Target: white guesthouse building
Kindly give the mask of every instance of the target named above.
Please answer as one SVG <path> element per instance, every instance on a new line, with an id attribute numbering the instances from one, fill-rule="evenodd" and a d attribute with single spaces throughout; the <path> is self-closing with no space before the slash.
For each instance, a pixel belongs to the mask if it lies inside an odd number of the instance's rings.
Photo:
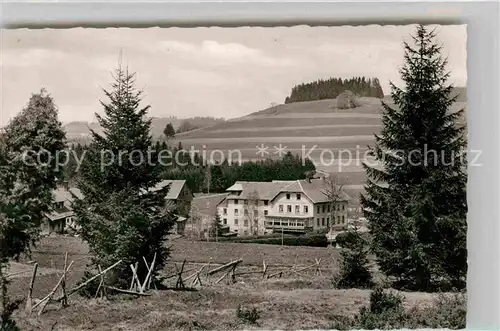
<path id="1" fill-rule="evenodd" d="M 347 228 L 347 208 L 349 197 L 346 193 L 342 191 L 337 202 L 333 204 L 324 193 L 325 188 L 323 179 L 312 179 L 308 180 L 283 181 L 261 182 L 247 182 L 239 181 L 227 189 L 228 195 L 218 205 L 217 210 L 224 224 L 229 226 L 231 232 L 236 232 L 240 235 L 260 234 L 285 231 L 290 232 L 306 232 L 320 230 L 341 230 Z"/>

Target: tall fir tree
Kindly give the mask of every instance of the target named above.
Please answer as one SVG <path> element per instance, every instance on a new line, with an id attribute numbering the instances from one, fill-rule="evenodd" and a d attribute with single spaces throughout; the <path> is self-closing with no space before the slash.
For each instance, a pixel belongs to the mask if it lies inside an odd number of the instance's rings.
<path id="1" fill-rule="evenodd" d="M 452 114 L 451 107 L 456 98 L 451 96 L 453 87 L 447 83 L 450 74 L 446 71 L 447 61 L 441 55 L 441 47 L 435 43 L 436 34 L 420 24 L 413 38 L 414 46 L 404 42 L 405 63 L 400 72 L 406 88 L 400 89 L 391 83 L 393 107 L 382 101 L 383 111 L 382 117 L 383 127 L 380 135 L 375 135 L 375 145 L 370 147 L 371 155 L 382 164 L 381 168 L 364 165 L 369 180 L 366 186 L 366 194 L 360 198 L 373 236 L 372 249 L 376 255 L 380 268 L 386 275 L 396 277 L 399 285 L 427 291 L 444 284 L 463 288 L 467 268 L 466 247 L 466 199 L 465 128 L 458 125 L 457 120 L 464 110 Z"/>
<path id="2" fill-rule="evenodd" d="M 89 147 L 81 169 L 77 184 L 83 194 L 83 199 L 77 199 L 73 206 L 80 226 L 82 238 L 88 242 L 93 258 L 93 265 L 107 266 L 119 260 L 125 261 L 109 281 L 117 285 L 126 284 L 131 278 L 129 264 L 139 262 L 144 257 L 150 261 L 156 253 L 155 269 L 160 270 L 169 253 L 164 247 L 165 238 L 173 224 L 173 215 L 166 205 L 164 199 L 169 187 L 158 190 L 151 190 L 160 180 L 160 163 L 150 157 L 157 154 L 152 145 L 152 139 L 150 135 L 151 120 L 146 118 L 150 106 L 140 107 L 142 91 L 137 91 L 134 86 L 134 75 L 120 67 L 116 71 L 111 91 L 103 90 L 110 102 L 100 102 L 104 108 L 104 116 L 96 115 L 103 130 L 103 136 L 92 131 L 93 140 Z M 139 263 L 139 276 L 144 274 L 148 271 Z"/>

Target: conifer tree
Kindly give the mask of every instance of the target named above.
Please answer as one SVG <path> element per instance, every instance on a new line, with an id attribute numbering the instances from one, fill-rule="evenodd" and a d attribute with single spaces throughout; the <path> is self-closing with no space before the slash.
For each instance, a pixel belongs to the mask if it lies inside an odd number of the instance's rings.
<path id="1" fill-rule="evenodd" d="M 96 115 L 103 130 L 103 136 L 92 131 L 93 138 L 83 163 L 77 185 L 81 189 L 84 198 L 75 200 L 74 208 L 81 230 L 81 237 L 88 242 L 93 258 L 93 265 L 108 266 L 120 260 L 124 261 L 121 269 L 117 269 L 115 276 L 109 280 L 117 285 L 128 283 L 131 278 L 129 264 L 141 261 L 143 257 L 150 261 L 157 254 L 155 266 L 157 271 L 161 268 L 168 254 L 163 244 L 165 237 L 173 224 L 173 217 L 164 200 L 169 187 L 156 191 L 151 190 L 160 180 L 161 165 L 154 159 L 148 162 L 148 153 L 155 155 L 150 134 L 151 120 L 146 118 L 150 106 L 140 107 L 142 91 L 137 91 L 134 86 L 134 74 L 130 74 L 120 66 L 116 71 L 111 91 L 103 90 L 110 102 L 100 102 L 104 108 L 104 116 Z M 138 275 L 144 275 L 147 271 L 143 263 L 139 263 Z"/>
<path id="2" fill-rule="evenodd" d="M 353 228 L 344 233 L 342 241 L 336 239 L 342 249 L 340 253 L 341 255 L 340 271 L 335 280 L 335 285 L 341 288 L 369 288 L 373 286 L 373 280 L 368 266 L 369 262 L 368 257 L 369 250 L 366 240 L 362 237 L 357 228 Z"/>
<path id="3" fill-rule="evenodd" d="M 173 127 L 172 123 L 168 123 L 164 129 L 163 132 L 166 138 L 169 139 L 174 137 L 176 132 L 175 131 L 174 127 Z"/>
<path id="4" fill-rule="evenodd" d="M 436 44 L 434 31 L 429 31 L 425 26 L 418 26 L 414 40 L 415 46 L 404 43 L 405 63 L 400 72 L 406 88 L 401 89 L 391 84 L 394 108 L 383 102 L 382 133 L 375 136 L 375 145 L 370 147 L 370 152 L 382 167 L 373 167 L 363 164 L 369 178 L 365 193 L 360 199 L 373 236 L 372 249 L 376 255 L 380 268 L 386 275 L 396 277 L 401 285 L 424 291 L 430 290 L 436 285 L 447 283 L 457 287 L 463 286 L 467 268 L 466 257 L 466 176 L 464 127 L 458 125 L 457 120 L 463 111 L 451 113 L 450 108 L 455 99 L 451 94 L 453 87 L 447 83 L 449 74 L 446 70 L 446 60 L 441 57 L 441 47 Z"/>
<path id="5" fill-rule="evenodd" d="M 5 274 L 5 269 L 11 259 L 15 259 L 24 253 L 29 252 L 31 244 L 35 242 L 38 237 L 40 224 L 45 213 L 49 212 L 53 199 L 52 190 L 56 188 L 57 179 L 62 174 L 58 163 L 57 156 L 65 147 L 65 133 L 58 119 L 58 114 L 52 98 L 43 89 L 40 93 L 32 95 L 26 107 L 16 116 L 9 123 L 0 135 L 0 288 L 1 293 L 0 324 L 0 330 L 16 330 L 15 323 L 9 318 L 20 302 L 16 301 L 10 302 L 7 293 L 7 287 L 8 281 Z"/>

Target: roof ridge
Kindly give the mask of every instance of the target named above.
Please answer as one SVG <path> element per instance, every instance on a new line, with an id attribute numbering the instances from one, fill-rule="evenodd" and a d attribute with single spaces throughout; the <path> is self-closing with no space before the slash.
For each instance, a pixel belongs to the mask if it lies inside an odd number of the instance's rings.
<path id="1" fill-rule="evenodd" d="M 299 178 L 297 181 L 302 192 L 304 193 L 305 192 L 301 184 L 301 180 Z"/>

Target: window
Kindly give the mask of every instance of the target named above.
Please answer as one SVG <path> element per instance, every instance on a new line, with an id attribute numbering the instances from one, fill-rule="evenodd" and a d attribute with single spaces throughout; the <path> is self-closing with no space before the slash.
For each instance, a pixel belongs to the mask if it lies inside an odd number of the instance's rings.
<path id="1" fill-rule="evenodd" d="M 267 216 L 268 214 L 268 210 L 264 210 L 264 215 Z"/>
<path id="2" fill-rule="evenodd" d="M 223 224 L 226 225 L 227 225 L 227 220 L 225 217 L 223 220 Z"/>
<path id="3" fill-rule="evenodd" d="M 331 218 L 327 217 L 327 226 L 329 226 L 330 219 Z"/>
<path id="4" fill-rule="evenodd" d="M 345 222 L 345 217 L 346 216 L 342 215 L 342 224 L 346 223 Z"/>
<path id="5" fill-rule="evenodd" d="M 289 224 L 288 222 L 287 222 L 282 222 L 281 226 L 285 227 L 290 225 Z"/>
<path id="6" fill-rule="evenodd" d="M 238 225 L 238 219 L 236 219 L 238 218 L 234 219 L 234 224 L 237 225 Z"/>
<path id="7" fill-rule="evenodd" d="M 281 224 L 281 222 L 279 221 L 274 221 L 274 226 L 280 226 Z"/>
<path id="8" fill-rule="evenodd" d="M 248 225 L 248 219 L 244 219 L 244 226 L 247 227 Z"/>
<path id="9" fill-rule="evenodd" d="M 303 207 L 304 213 L 308 213 L 308 206 L 305 206 Z"/>
<path id="10" fill-rule="evenodd" d="M 234 204 L 238 204 L 238 200 L 236 198 L 234 201 Z"/>
<path id="11" fill-rule="evenodd" d="M 264 205 L 267 206 L 268 204 L 268 200 L 264 200 Z"/>
<path id="12" fill-rule="evenodd" d="M 317 209 L 317 213 L 318 213 L 322 212 L 320 211 L 320 207 L 318 204 Z"/>
<path id="13" fill-rule="evenodd" d="M 341 224 L 341 220 L 340 216 L 337 216 L 337 224 Z"/>
<path id="14" fill-rule="evenodd" d="M 342 205 L 342 211 L 346 210 L 345 209 L 345 205 Z"/>
<path id="15" fill-rule="evenodd" d="M 296 205 L 295 208 L 295 213 L 298 214 L 300 213 L 300 205 Z"/>
<path id="16" fill-rule="evenodd" d="M 223 208 L 223 214 L 226 215 L 227 215 L 227 208 Z"/>
<path id="17" fill-rule="evenodd" d="M 321 219 L 317 218 L 317 225 L 319 228 L 320 224 L 320 220 Z"/>
<path id="18" fill-rule="evenodd" d="M 244 212 L 245 215 L 248 215 L 249 213 L 248 209 L 245 209 Z"/>
<path id="19" fill-rule="evenodd" d="M 322 222 L 321 225 L 324 226 L 325 226 L 325 218 L 322 218 Z"/>
<path id="20" fill-rule="evenodd" d="M 325 213 L 326 211 L 326 206 L 324 203 L 322 206 L 322 212 Z"/>
<path id="21" fill-rule="evenodd" d="M 300 200 L 301 199 L 301 195 L 302 194 L 298 193 L 296 195 L 297 200 Z"/>
<path id="22" fill-rule="evenodd" d="M 290 213 L 292 212 L 292 206 L 291 205 L 287 205 L 287 212 Z"/>
<path id="23" fill-rule="evenodd" d="M 244 205 L 248 205 L 248 200 L 244 200 Z"/>
<path id="24" fill-rule="evenodd" d="M 239 215 L 239 210 L 238 209 L 234 209 L 234 213 L 236 216 Z"/>
<path id="25" fill-rule="evenodd" d="M 284 209 L 283 210 L 283 205 L 279 205 L 279 212 L 282 213 L 283 213 Z"/>
<path id="26" fill-rule="evenodd" d="M 330 212 L 331 211 L 331 207 L 329 203 L 327 207 L 327 212 Z"/>
<path id="27" fill-rule="evenodd" d="M 289 200 L 290 198 L 290 193 L 287 193 L 286 195 L 286 199 Z"/>

